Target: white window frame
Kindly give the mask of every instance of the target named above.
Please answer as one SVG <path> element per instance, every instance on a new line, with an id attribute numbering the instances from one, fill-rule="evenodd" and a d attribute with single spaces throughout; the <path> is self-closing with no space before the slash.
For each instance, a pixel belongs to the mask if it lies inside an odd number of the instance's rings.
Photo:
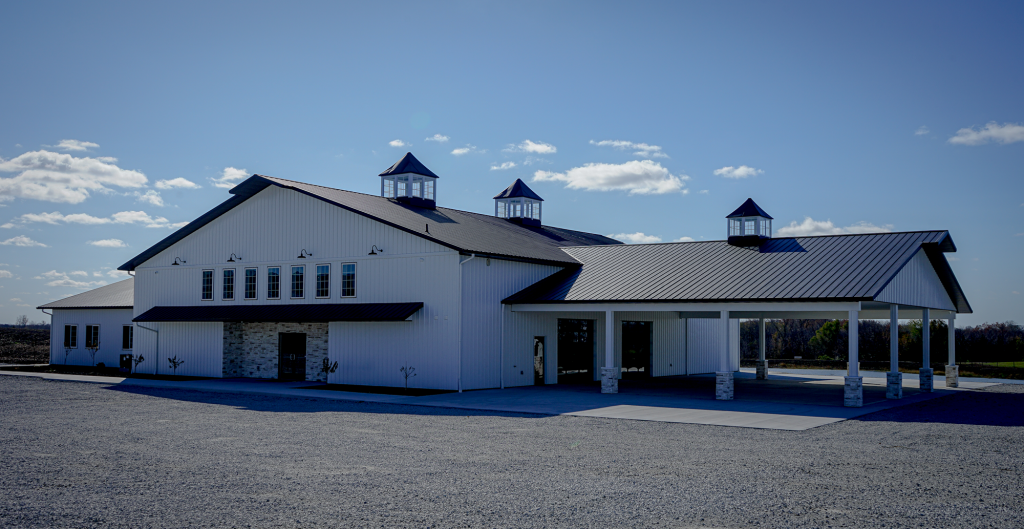
<path id="1" fill-rule="evenodd" d="M 258 285 L 259 267 L 247 267 L 243 269 L 243 300 L 258 300 L 259 283 Z M 248 297 L 248 270 L 255 270 L 255 276 L 254 297 Z"/>
<path id="2" fill-rule="evenodd" d="M 356 298 L 358 293 L 357 285 L 358 271 L 357 263 L 353 262 L 349 262 L 345 263 L 341 263 L 341 268 L 340 281 L 339 280 L 340 290 L 339 288 L 341 298 Z M 345 295 L 345 265 L 352 265 L 353 269 L 352 288 L 352 295 Z"/>
<path id="3" fill-rule="evenodd" d="M 234 268 L 224 268 L 221 273 L 222 281 L 222 301 L 235 301 L 235 292 L 237 288 L 237 270 Z M 225 288 L 227 283 L 226 276 L 228 271 L 231 271 L 231 297 L 229 298 L 225 296 Z"/>
<path id="4" fill-rule="evenodd" d="M 85 324 L 86 333 L 84 346 L 87 350 L 89 347 L 89 327 L 96 327 L 96 347 L 99 348 L 101 340 L 100 341 L 101 328 L 100 324 L 96 323 L 92 324 Z"/>
<path id="5" fill-rule="evenodd" d="M 79 324 L 65 324 L 65 334 L 67 334 L 67 328 L 74 328 L 74 336 L 75 340 L 73 344 L 69 344 L 68 347 L 72 349 L 77 349 L 79 341 L 78 338 L 78 330 Z M 62 338 L 62 344 L 64 343 L 63 336 Z"/>
<path id="6" fill-rule="evenodd" d="M 201 273 L 201 301 L 213 301 L 215 298 L 216 280 L 215 282 L 216 270 L 212 269 L 203 269 Z M 206 272 L 210 272 L 211 281 L 210 290 L 210 298 L 205 297 L 205 276 Z"/>
<path id="7" fill-rule="evenodd" d="M 267 278 L 268 276 L 267 285 L 268 290 L 267 293 L 267 300 L 281 300 L 281 273 L 283 266 L 277 265 L 272 265 L 267 267 Z M 273 268 L 277 270 L 277 297 L 271 297 L 269 290 L 271 284 L 270 277 L 270 272 Z"/>
<path id="8" fill-rule="evenodd" d="M 133 350 L 134 334 L 134 325 L 122 325 L 122 350 L 129 351 Z M 130 329 L 129 334 L 128 348 L 124 348 L 124 329 Z"/>
<path id="9" fill-rule="evenodd" d="M 331 263 L 321 263 L 314 266 L 315 273 L 314 274 L 314 289 L 315 299 L 330 299 L 331 267 Z M 326 290 L 327 294 L 326 296 L 320 296 L 319 269 L 322 265 L 327 267 L 327 286 Z"/>
<path id="10" fill-rule="evenodd" d="M 289 281 L 289 285 L 290 299 L 305 299 L 305 265 L 291 265 L 290 268 Z M 294 296 L 295 291 L 294 284 L 294 272 L 296 268 L 302 268 L 302 296 Z"/>

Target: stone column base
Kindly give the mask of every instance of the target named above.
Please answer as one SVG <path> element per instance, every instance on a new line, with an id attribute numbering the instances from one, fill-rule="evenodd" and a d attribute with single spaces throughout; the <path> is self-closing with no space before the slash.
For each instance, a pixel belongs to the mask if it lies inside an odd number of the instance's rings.
<path id="1" fill-rule="evenodd" d="M 716 400 L 733 400 L 734 396 L 734 376 L 733 372 L 716 372 Z"/>
<path id="2" fill-rule="evenodd" d="M 611 367 L 612 368 L 606 367 L 601 368 L 601 393 L 606 394 L 613 394 L 618 393 L 618 376 L 620 372 L 619 368 Z"/>
<path id="3" fill-rule="evenodd" d="M 919 373 L 919 387 L 922 392 L 933 392 L 933 369 L 929 368 L 920 368 Z"/>
<path id="4" fill-rule="evenodd" d="M 902 373 L 898 372 L 889 372 L 885 375 L 887 376 L 887 388 L 886 395 L 887 399 L 900 399 L 903 397 L 902 386 Z"/>
<path id="5" fill-rule="evenodd" d="M 846 376 L 845 378 L 844 397 L 844 406 L 849 407 L 863 407 L 863 377 L 859 376 Z"/>
<path id="6" fill-rule="evenodd" d="M 947 387 L 954 388 L 958 387 L 959 370 L 958 366 L 954 365 L 946 365 L 945 368 L 945 386 Z"/>
<path id="7" fill-rule="evenodd" d="M 756 379 L 763 380 L 767 379 L 768 370 L 766 361 L 758 361 L 756 364 Z"/>

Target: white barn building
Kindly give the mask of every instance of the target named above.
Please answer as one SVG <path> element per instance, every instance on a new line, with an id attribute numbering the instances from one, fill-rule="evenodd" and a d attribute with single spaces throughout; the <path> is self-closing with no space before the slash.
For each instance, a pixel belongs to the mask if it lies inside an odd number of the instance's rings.
<path id="1" fill-rule="evenodd" d="M 255 174 L 231 190 L 231 198 L 121 266 L 135 279 L 42 306 L 54 309 L 54 348 L 59 350 L 68 325 L 84 325 L 105 310 L 115 319 L 99 328 L 135 325 L 132 353 L 145 357 L 140 372 L 167 372 L 167 358 L 184 360 L 178 375 L 319 380 L 324 359 L 339 366 L 326 380 L 337 384 L 403 386 L 402 366 L 417 369 L 409 385 L 446 391 L 557 383 L 569 379 L 602 380 L 602 391 L 614 392 L 624 369 L 652 376 L 718 373 L 717 398 L 732 399 L 732 374 L 739 369 L 739 318 L 758 318 L 769 318 L 831 318 L 848 319 L 949 318 L 971 310 L 943 254 L 956 249 L 946 231 L 789 238 L 771 238 L 771 217 L 750 199 L 727 218 L 728 241 L 627 245 L 600 235 L 544 226 L 541 214 L 542 199 L 519 179 L 495 197 L 494 216 L 438 207 L 438 177 L 409 153 L 382 174 L 380 197 Z M 96 316 L 67 319 L 73 309 L 56 305 L 118 287 L 133 289 L 130 319 L 124 307 L 90 308 Z M 862 404 L 855 324 L 850 326 L 850 371 L 846 389 L 847 405 Z M 900 397 L 902 384 L 894 362 L 889 396 Z M 956 385 L 954 350 L 950 345 L 947 384 Z M 922 387 L 930 388 L 930 372 L 924 364 Z M 759 376 L 766 374 L 762 348 Z"/>

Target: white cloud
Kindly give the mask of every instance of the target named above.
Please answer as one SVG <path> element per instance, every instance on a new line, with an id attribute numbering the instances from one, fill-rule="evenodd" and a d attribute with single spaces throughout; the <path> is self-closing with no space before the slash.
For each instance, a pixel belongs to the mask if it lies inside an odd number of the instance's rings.
<path id="1" fill-rule="evenodd" d="M 84 271 L 73 271 L 69 273 L 69 275 L 78 276 L 83 276 L 87 277 L 88 273 Z"/>
<path id="2" fill-rule="evenodd" d="M 597 142 L 590 140 L 590 144 L 598 146 L 609 146 L 621 150 L 636 150 L 633 154 L 637 156 L 659 158 L 657 157 L 668 158 L 668 156 L 662 151 L 662 147 L 654 145 L 650 145 L 645 143 L 636 143 L 628 141 L 616 140 L 604 140 Z"/>
<path id="3" fill-rule="evenodd" d="M 403 147 L 411 144 L 407 144 L 401 140 L 397 139 L 396 139 L 389 142 L 389 145 L 393 147 Z"/>
<path id="4" fill-rule="evenodd" d="M 13 278 L 13 276 L 12 272 L 5 270 L 0 270 L 0 278 Z"/>
<path id="5" fill-rule="evenodd" d="M 45 146 L 67 151 L 85 151 L 91 148 L 99 148 L 98 144 L 91 142 L 67 139 L 63 139 L 55 146 Z"/>
<path id="6" fill-rule="evenodd" d="M 696 240 L 691 237 L 685 236 L 679 238 L 674 240 L 673 242 L 693 242 Z"/>
<path id="7" fill-rule="evenodd" d="M 162 207 L 165 205 L 160 193 L 154 190 L 149 190 L 144 193 L 135 192 L 134 194 L 137 198 L 138 201 L 148 203 L 155 206 Z"/>
<path id="8" fill-rule="evenodd" d="M 23 302 L 23 300 L 19 298 L 10 298 L 10 300 L 8 301 L 15 302 Z"/>
<path id="9" fill-rule="evenodd" d="M 107 276 L 117 279 L 125 277 L 129 277 L 128 272 L 114 269 L 107 272 Z"/>
<path id="10" fill-rule="evenodd" d="M 658 163 L 648 160 L 642 160 L 616 164 L 590 163 L 580 167 L 573 168 L 563 173 L 536 171 L 532 181 L 559 181 L 566 182 L 566 188 L 600 191 L 625 190 L 632 194 L 662 194 L 676 192 L 686 193 L 683 182 L 690 178 L 685 175 L 673 175 Z"/>
<path id="11" fill-rule="evenodd" d="M 425 141 L 432 141 L 440 143 L 444 143 L 449 141 L 451 139 L 447 136 L 439 134 L 436 134 L 432 136 L 425 139 Z"/>
<path id="12" fill-rule="evenodd" d="M 81 213 L 77 214 L 63 215 L 59 212 L 32 214 L 34 213 L 25 214 L 12 220 L 12 222 L 4 225 L 22 225 L 33 222 L 41 222 L 55 225 L 61 222 L 87 225 L 118 224 L 142 224 L 152 228 L 179 227 L 188 223 L 170 223 L 165 217 L 153 217 L 142 211 L 122 211 L 114 214 L 107 218 L 97 217 Z"/>
<path id="13" fill-rule="evenodd" d="M 171 189 L 175 188 L 196 189 L 202 187 L 195 183 L 182 177 L 166 180 L 158 180 L 155 184 L 156 189 Z"/>
<path id="14" fill-rule="evenodd" d="M 801 224 L 793 220 L 788 226 L 782 227 L 777 230 L 777 235 L 785 237 L 794 237 L 820 235 L 831 235 L 877 233 L 891 232 L 893 228 L 891 224 L 879 226 L 863 221 L 857 223 L 846 227 L 838 227 L 833 224 L 831 220 L 821 221 L 815 221 L 810 217 L 806 217 Z"/>
<path id="15" fill-rule="evenodd" d="M 221 177 L 209 179 L 212 181 L 215 187 L 224 188 L 233 188 L 238 182 L 251 176 L 244 168 L 240 169 L 233 167 L 227 167 L 223 169 Z"/>
<path id="16" fill-rule="evenodd" d="M 106 281 L 78 281 L 70 278 L 68 273 L 58 272 L 54 270 L 43 273 L 33 279 L 50 280 L 46 285 L 57 287 L 92 288 L 107 284 Z"/>
<path id="17" fill-rule="evenodd" d="M 963 128 L 957 131 L 956 135 L 950 138 L 948 142 L 952 144 L 971 145 L 981 145 L 993 141 L 1002 144 L 1006 144 L 1024 141 L 1024 126 L 1017 124 L 1005 123 L 1001 126 L 993 121 L 988 123 L 985 127 L 980 129 L 968 128 Z"/>
<path id="18" fill-rule="evenodd" d="M 647 235 L 642 232 L 638 232 L 632 233 L 609 234 L 608 237 L 630 244 L 643 244 L 658 243 L 662 240 L 660 237 L 652 235 Z"/>
<path id="19" fill-rule="evenodd" d="M 738 166 L 740 167 L 727 166 L 713 171 L 714 175 L 727 178 L 740 179 L 765 173 L 763 170 L 753 168 L 745 165 Z"/>
<path id="20" fill-rule="evenodd" d="M 7 240 L 0 242 L 0 245 L 12 245 L 22 247 L 47 247 L 47 245 L 33 240 L 26 236 L 20 235 Z"/>
<path id="21" fill-rule="evenodd" d="M 499 165 L 493 163 L 489 170 L 493 170 L 491 171 L 498 170 L 507 170 L 516 167 L 516 163 L 511 161 L 507 161 L 509 162 L 504 162 Z"/>
<path id="22" fill-rule="evenodd" d="M 88 244 L 99 247 L 112 248 L 123 248 L 128 246 L 123 240 L 117 239 L 103 239 L 101 240 L 89 241 Z"/>
<path id="23" fill-rule="evenodd" d="M 550 144 L 542 142 L 534 142 L 528 139 L 517 145 L 511 144 L 510 143 L 504 151 L 507 152 L 522 152 L 540 154 L 553 154 L 557 152 L 557 148 Z"/>
<path id="24" fill-rule="evenodd" d="M 709 194 L 709 190 L 705 189 L 699 191 L 699 194 L 705 194 L 705 195 Z"/>
<path id="25" fill-rule="evenodd" d="M 125 188 L 144 188 L 148 180 L 142 172 L 122 169 L 111 163 L 89 157 L 77 158 L 68 154 L 57 153 L 43 150 L 25 153 L 10 160 L 0 160 L 0 172 L 19 173 L 11 178 L 0 178 L 0 201 L 22 198 L 77 204 L 88 198 L 91 192 L 111 192 L 110 186 Z"/>
<path id="26" fill-rule="evenodd" d="M 930 133 L 930 129 L 926 126 L 923 125 L 917 129 L 914 134 L 917 135 L 926 135 Z"/>
<path id="27" fill-rule="evenodd" d="M 466 147 L 455 149 L 450 153 L 457 156 L 461 156 L 472 152 L 479 153 L 485 153 L 487 150 L 479 150 L 477 147 L 470 144 L 466 144 Z"/>

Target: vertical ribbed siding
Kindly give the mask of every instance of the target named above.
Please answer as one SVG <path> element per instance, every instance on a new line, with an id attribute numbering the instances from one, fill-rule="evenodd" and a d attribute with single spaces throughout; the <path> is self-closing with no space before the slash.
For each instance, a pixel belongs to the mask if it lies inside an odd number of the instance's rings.
<path id="1" fill-rule="evenodd" d="M 925 252 L 921 249 L 907 263 L 881 292 L 875 297 L 877 301 L 946 310 L 955 310 L 955 306 L 950 299 L 947 292 Z"/>
<path id="2" fill-rule="evenodd" d="M 595 381 L 600 379 L 599 367 L 603 364 L 604 354 L 604 332 L 605 316 L 603 312 L 512 312 L 506 308 L 505 317 L 505 383 L 506 387 L 529 385 L 534 384 L 533 363 L 533 340 L 535 336 L 545 336 L 545 384 L 557 384 L 557 322 L 558 318 L 595 320 L 595 345 L 593 366 Z"/>
<path id="3" fill-rule="evenodd" d="M 119 366 L 120 354 L 133 352 L 122 348 L 122 329 L 124 325 L 132 325 L 132 309 L 54 309 L 51 320 L 50 363 L 62 365 L 65 361 L 65 352 L 63 346 L 64 328 L 65 324 L 73 324 L 78 326 L 78 346 L 67 357 L 67 365 L 92 365 L 92 359 L 85 347 L 85 325 L 100 325 L 99 347 L 95 359 L 96 364 L 101 362 L 110 367 Z"/>
<path id="4" fill-rule="evenodd" d="M 562 267 L 492 259 L 488 266 L 488 259 L 477 257 L 462 265 L 462 330 L 462 389 L 496 388 L 500 385 L 501 300 L 558 271 Z"/>
<path id="5" fill-rule="evenodd" d="M 651 345 L 652 357 L 651 376 L 665 376 L 686 374 L 686 351 L 687 345 L 685 320 L 680 319 L 677 312 L 616 312 L 615 348 L 616 354 L 616 365 L 622 366 L 622 321 L 645 321 L 652 322 L 652 341 Z"/>
<path id="6" fill-rule="evenodd" d="M 159 358 L 147 359 L 146 368 L 159 363 L 159 373 L 169 374 L 173 372 L 168 362 L 169 357 L 185 361 L 174 373 L 178 375 L 214 377 L 223 377 L 223 322 L 175 322 L 161 324 L 159 339 Z M 148 371 L 140 366 L 142 372 Z"/>
<path id="7" fill-rule="evenodd" d="M 721 352 L 721 319 L 690 318 L 687 331 L 688 353 L 688 370 L 690 374 L 712 373 L 718 371 Z M 730 339 L 729 370 L 734 371 L 739 369 L 739 319 L 730 319 L 729 324 Z"/>

